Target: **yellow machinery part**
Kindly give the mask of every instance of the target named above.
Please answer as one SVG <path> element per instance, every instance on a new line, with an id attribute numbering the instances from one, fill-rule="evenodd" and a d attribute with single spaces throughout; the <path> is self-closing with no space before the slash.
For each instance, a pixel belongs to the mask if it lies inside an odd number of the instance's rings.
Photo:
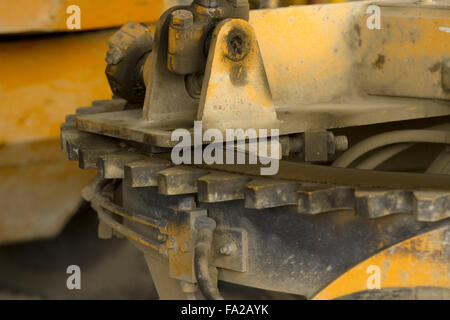
<path id="1" fill-rule="evenodd" d="M 313 299 L 319 300 L 328 299 L 333 299 L 354 293 L 367 290 L 367 281 L 370 276 L 371 266 L 375 266 L 379 268 L 380 272 L 380 288 L 421 287 L 421 286 L 450 288 L 449 265 L 449 257 L 447 245 L 448 241 L 449 226 L 445 226 L 438 229 L 433 230 L 401 242 L 391 247 L 384 250 L 362 262 L 345 273 L 319 292 Z"/>
<path id="2" fill-rule="evenodd" d="M 441 78 L 440 74 L 435 74 L 423 61 L 430 61 L 430 66 L 444 63 L 447 54 L 444 45 L 447 34 L 434 32 L 440 27 L 448 25 L 447 11 L 431 7 L 423 13 L 413 9 L 385 6 L 382 29 L 369 33 L 363 30 L 367 18 L 364 14 L 365 4 L 358 3 L 323 7 L 287 8 L 276 11 L 262 11 L 252 13 L 250 21 L 254 27 L 260 43 L 261 50 L 275 99 L 281 101 L 283 106 L 291 107 L 300 101 L 312 105 L 319 105 L 324 97 L 333 102 L 333 96 L 352 96 L 354 85 L 358 84 L 359 94 L 363 95 L 367 93 L 398 96 L 409 96 L 427 98 L 444 98 L 449 97 L 440 82 L 435 80 Z M 368 271 L 373 266 L 380 270 L 381 288 L 413 287 L 426 286 L 449 288 L 448 267 L 448 251 L 445 247 L 448 242 L 448 225 L 401 242 L 376 254 L 352 268 L 316 295 L 315 299 L 331 299 L 366 290 L 369 276 Z M 382 71 L 384 63 L 397 66 L 396 74 L 402 75 L 407 68 L 423 76 L 419 86 L 416 79 L 406 77 L 401 84 L 389 70 L 383 72 L 389 76 L 382 83 L 392 85 L 378 88 L 368 84 L 368 79 Z M 416 34 L 412 33 L 404 34 L 397 32 L 399 28 L 407 30 L 416 28 L 411 21 L 415 19 L 419 21 Z M 187 273 L 192 278 L 192 268 L 170 275 L 179 279 Z M 362 82 L 354 76 L 360 72 L 365 76 Z M 183 262 L 177 266 L 178 260 L 174 263 L 176 267 L 185 268 L 188 264 Z M 411 46 L 403 47 L 404 42 L 414 39 Z M 315 92 L 318 96 L 306 96 L 305 92 Z M 291 24 L 291 33 L 282 33 Z M 384 57 L 381 62 L 377 62 L 380 55 Z M 410 58 L 407 65 L 401 61 Z M 353 33 L 352 39 L 347 38 L 349 33 Z M 366 62 L 358 69 L 361 60 Z M 130 233 L 133 240 L 140 240 Z M 381 242 L 378 251 L 385 246 Z M 188 252 L 185 247 L 179 251 Z M 385 47 L 383 41 L 390 43 Z M 295 83 L 291 79 L 299 79 Z M 179 234 L 179 230 L 172 234 Z"/>
<path id="3" fill-rule="evenodd" d="M 250 23 L 255 30 L 272 93 L 275 105 L 286 107 L 298 107 L 298 104 L 320 106 L 315 104 L 333 101 L 337 97 L 348 97 L 354 94 L 367 94 L 412 97 L 448 99 L 450 94 L 441 85 L 441 69 L 434 71 L 433 67 L 442 65 L 448 58 L 448 34 L 440 29 L 450 27 L 449 10 L 445 8 L 423 6 L 422 10 L 413 7 L 380 3 L 381 13 L 381 30 L 369 30 L 366 26 L 368 16 L 365 11 L 370 2 L 351 2 L 339 4 L 319 6 L 304 6 L 267 10 L 253 11 L 250 16 Z M 377 63 L 381 56 L 382 63 Z"/>

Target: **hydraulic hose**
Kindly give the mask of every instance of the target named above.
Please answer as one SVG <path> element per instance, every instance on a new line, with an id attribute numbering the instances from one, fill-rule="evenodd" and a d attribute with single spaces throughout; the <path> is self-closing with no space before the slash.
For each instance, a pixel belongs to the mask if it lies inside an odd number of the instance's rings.
<path id="1" fill-rule="evenodd" d="M 374 155 L 358 164 L 356 167 L 356 169 L 372 170 L 387 160 L 407 149 L 413 146 L 415 143 L 400 143 L 402 144 L 397 144 L 385 147 Z"/>
<path id="2" fill-rule="evenodd" d="M 331 166 L 344 168 L 347 167 L 362 155 L 368 152 L 383 146 L 399 143 L 437 143 L 450 144 L 450 132 L 446 131 L 432 130 L 401 130 L 397 131 L 393 131 L 373 136 L 358 143 L 342 155 Z"/>
<path id="3" fill-rule="evenodd" d="M 356 166 L 356 169 L 370 170 L 374 169 L 389 159 L 411 147 L 415 145 L 414 143 L 402 143 L 400 144 L 391 145 L 383 148 L 379 151 L 363 161 Z M 431 129 L 436 130 L 450 130 L 450 123 L 444 123 L 426 128 L 427 130 Z"/>
<path id="4" fill-rule="evenodd" d="M 212 219 L 205 216 L 201 217 L 197 217 L 195 223 L 195 227 L 197 231 L 197 235 L 195 243 L 194 254 L 194 261 L 195 273 L 199 288 L 206 299 L 211 300 L 224 300 L 217 287 L 212 280 L 209 271 L 209 259 L 213 237 L 213 233 L 216 227 L 216 222 Z"/>

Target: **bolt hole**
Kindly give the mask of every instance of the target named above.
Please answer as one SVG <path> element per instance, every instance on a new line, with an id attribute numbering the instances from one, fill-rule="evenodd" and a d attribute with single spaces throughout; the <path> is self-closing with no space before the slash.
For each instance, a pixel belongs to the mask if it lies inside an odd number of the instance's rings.
<path id="1" fill-rule="evenodd" d="M 228 34 L 227 43 L 227 50 L 226 54 L 228 58 L 234 61 L 240 61 L 246 56 L 248 49 L 249 44 L 247 43 L 248 39 L 247 35 L 243 31 L 238 29 L 234 29 Z"/>
<path id="2" fill-rule="evenodd" d="M 238 35 L 237 35 L 233 37 L 232 38 L 230 41 L 230 46 L 232 49 L 233 56 L 234 55 L 241 55 L 243 51 L 242 44 L 243 46 L 243 41 L 241 37 Z"/>

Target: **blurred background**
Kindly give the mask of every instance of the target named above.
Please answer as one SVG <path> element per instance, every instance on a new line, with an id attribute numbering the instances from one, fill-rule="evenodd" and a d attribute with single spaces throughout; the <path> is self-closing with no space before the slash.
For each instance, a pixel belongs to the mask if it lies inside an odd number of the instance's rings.
<path id="1" fill-rule="evenodd" d="M 76 108 L 90 105 L 95 100 L 110 99 L 112 95 L 105 75 L 107 44 L 109 37 L 128 21 L 144 22 L 152 27 L 167 8 L 179 4 L 190 4 L 189 0 L 0 0 L 0 257 L 0 299 L 157 299 L 152 281 L 141 253 L 125 240 L 117 239 L 105 241 L 97 239 L 97 217 L 80 195 L 82 188 L 94 178 L 96 173 L 78 169 L 77 163 L 67 161 L 66 156 L 60 149 L 59 137 L 60 127 L 66 115 L 73 114 Z M 250 0 L 253 9 L 342 1 L 266 0 Z M 80 265 L 82 273 L 82 290 L 68 290 L 66 268 L 72 264 Z M 81 29 L 69 29 L 67 25 L 73 11 L 66 10 L 72 5 L 80 7 Z"/>

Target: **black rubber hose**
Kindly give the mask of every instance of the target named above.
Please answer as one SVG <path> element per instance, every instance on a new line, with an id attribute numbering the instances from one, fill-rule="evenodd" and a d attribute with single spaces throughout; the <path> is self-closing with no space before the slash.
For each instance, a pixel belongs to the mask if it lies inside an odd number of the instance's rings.
<path id="1" fill-rule="evenodd" d="M 205 216 L 201 217 L 197 217 L 195 223 L 195 227 L 197 231 L 197 235 L 195 243 L 194 256 L 194 261 L 195 273 L 200 290 L 206 299 L 211 300 L 224 300 L 217 287 L 212 280 L 209 271 L 209 259 L 213 237 L 213 233 L 216 227 L 216 222 L 212 219 Z"/>

